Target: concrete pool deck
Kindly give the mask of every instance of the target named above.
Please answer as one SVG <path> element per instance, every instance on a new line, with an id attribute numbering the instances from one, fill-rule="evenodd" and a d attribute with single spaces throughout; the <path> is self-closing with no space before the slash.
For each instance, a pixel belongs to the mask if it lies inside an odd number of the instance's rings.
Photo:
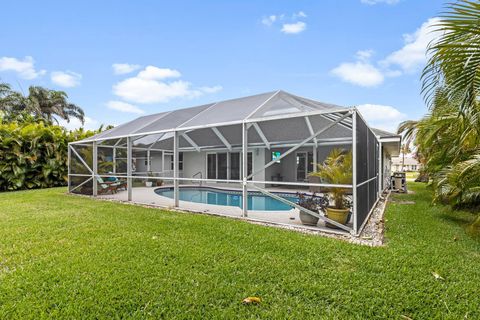
<path id="1" fill-rule="evenodd" d="M 131 203 L 169 209 L 175 209 L 197 213 L 202 213 L 248 220 L 256 222 L 292 227 L 305 230 L 316 231 L 345 235 L 349 233 L 340 229 L 335 229 L 326 227 L 324 222 L 320 220 L 316 226 L 307 226 L 302 224 L 299 217 L 299 210 L 295 209 L 279 211 L 266 211 L 248 210 L 248 217 L 242 217 L 242 210 L 238 207 L 219 205 L 206 204 L 180 200 L 178 209 L 174 207 L 174 200 L 170 198 L 158 195 L 154 189 L 165 187 L 172 187 L 168 185 L 160 187 L 136 187 L 132 188 L 132 199 Z M 97 198 L 127 202 L 127 191 L 120 191 L 114 194 L 107 194 L 99 195 Z M 295 193 L 295 190 L 289 189 L 276 189 L 270 191 L 278 192 Z M 198 187 L 198 185 L 183 185 L 180 187 Z M 240 189 L 232 188 L 228 189 L 237 191 Z M 207 186 L 214 188 L 214 186 Z M 227 188 L 220 188 L 226 190 Z"/>

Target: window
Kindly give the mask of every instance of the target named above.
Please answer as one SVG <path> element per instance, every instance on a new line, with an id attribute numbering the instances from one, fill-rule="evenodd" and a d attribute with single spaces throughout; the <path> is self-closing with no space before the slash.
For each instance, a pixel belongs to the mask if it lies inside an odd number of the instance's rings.
<path id="1" fill-rule="evenodd" d="M 179 152 L 178 157 L 178 163 L 179 171 L 182 171 L 183 169 L 183 152 Z M 174 168 L 174 155 L 171 155 L 171 169 L 173 172 Z"/>

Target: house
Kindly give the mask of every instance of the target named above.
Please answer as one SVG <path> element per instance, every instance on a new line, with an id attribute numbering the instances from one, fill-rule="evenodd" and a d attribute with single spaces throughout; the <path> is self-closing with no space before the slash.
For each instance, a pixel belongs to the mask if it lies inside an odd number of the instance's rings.
<path id="1" fill-rule="evenodd" d="M 299 224 L 299 211 L 319 218 L 321 223 L 314 228 L 328 229 L 326 222 L 344 232 L 358 234 L 365 224 L 382 190 L 387 187 L 391 157 L 399 154 L 401 136 L 382 131 L 370 129 L 356 108 L 348 108 L 304 98 L 281 90 L 144 116 L 81 141 L 69 144 L 69 191 L 124 200 L 219 214 L 288 225 Z M 327 192 L 330 187 L 348 188 L 353 205 L 348 225 L 341 225 L 319 213 L 307 210 L 296 203 L 296 192 Z M 351 149 L 353 156 L 353 182 L 346 185 L 334 185 L 313 179 L 309 175 L 323 161 L 333 148 Z M 104 195 L 105 180 L 110 179 L 126 180 L 126 190 Z M 149 187 L 151 181 L 157 188 Z"/>
<path id="2" fill-rule="evenodd" d="M 401 156 L 397 157 L 393 157 L 392 160 L 392 170 L 395 172 L 403 171 L 412 172 L 417 172 L 421 169 L 421 165 L 414 157 L 410 156 Z"/>

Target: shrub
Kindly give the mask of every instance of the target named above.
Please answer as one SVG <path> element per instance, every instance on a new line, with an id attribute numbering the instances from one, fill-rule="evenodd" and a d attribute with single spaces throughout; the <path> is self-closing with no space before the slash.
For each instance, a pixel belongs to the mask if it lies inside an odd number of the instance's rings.
<path id="1" fill-rule="evenodd" d="M 73 131 L 68 131 L 63 127 L 55 125 L 47 125 L 41 122 L 18 122 L 4 123 L 0 122 L 0 191 L 53 187 L 66 185 L 68 177 L 67 157 L 68 143 L 77 140 L 85 138 L 94 134 L 94 131 L 85 131 L 81 129 Z"/>

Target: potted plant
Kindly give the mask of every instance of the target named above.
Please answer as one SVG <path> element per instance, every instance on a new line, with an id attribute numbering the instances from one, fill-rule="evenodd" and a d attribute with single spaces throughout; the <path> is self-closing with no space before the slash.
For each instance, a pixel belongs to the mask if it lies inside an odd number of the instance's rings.
<path id="1" fill-rule="evenodd" d="M 147 178 L 145 181 L 146 188 L 147 187 L 152 187 L 153 183 L 152 179 Z M 153 177 L 153 174 L 150 170 L 148 173 L 147 171 L 147 176 L 149 177 Z"/>
<path id="2" fill-rule="evenodd" d="M 323 196 L 318 196 L 314 193 L 310 195 L 303 193 L 297 193 L 298 201 L 298 205 L 299 205 L 311 211 L 316 212 L 324 211 L 327 206 L 328 208 L 329 201 L 328 196 L 322 195 Z M 299 216 L 301 221 L 304 225 L 316 226 L 318 222 L 319 218 L 300 210 Z"/>
<path id="3" fill-rule="evenodd" d="M 318 164 L 317 171 L 311 174 L 312 176 L 316 176 L 321 178 L 323 182 L 330 184 L 352 184 L 352 179 L 353 175 L 352 168 L 352 153 L 349 151 L 338 149 L 333 149 L 325 160 L 323 164 Z M 343 224 L 347 223 L 351 205 L 351 201 L 347 197 L 348 188 L 332 187 L 327 189 L 333 204 L 327 206 L 326 211 L 326 217 L 339 223 Z"/>

